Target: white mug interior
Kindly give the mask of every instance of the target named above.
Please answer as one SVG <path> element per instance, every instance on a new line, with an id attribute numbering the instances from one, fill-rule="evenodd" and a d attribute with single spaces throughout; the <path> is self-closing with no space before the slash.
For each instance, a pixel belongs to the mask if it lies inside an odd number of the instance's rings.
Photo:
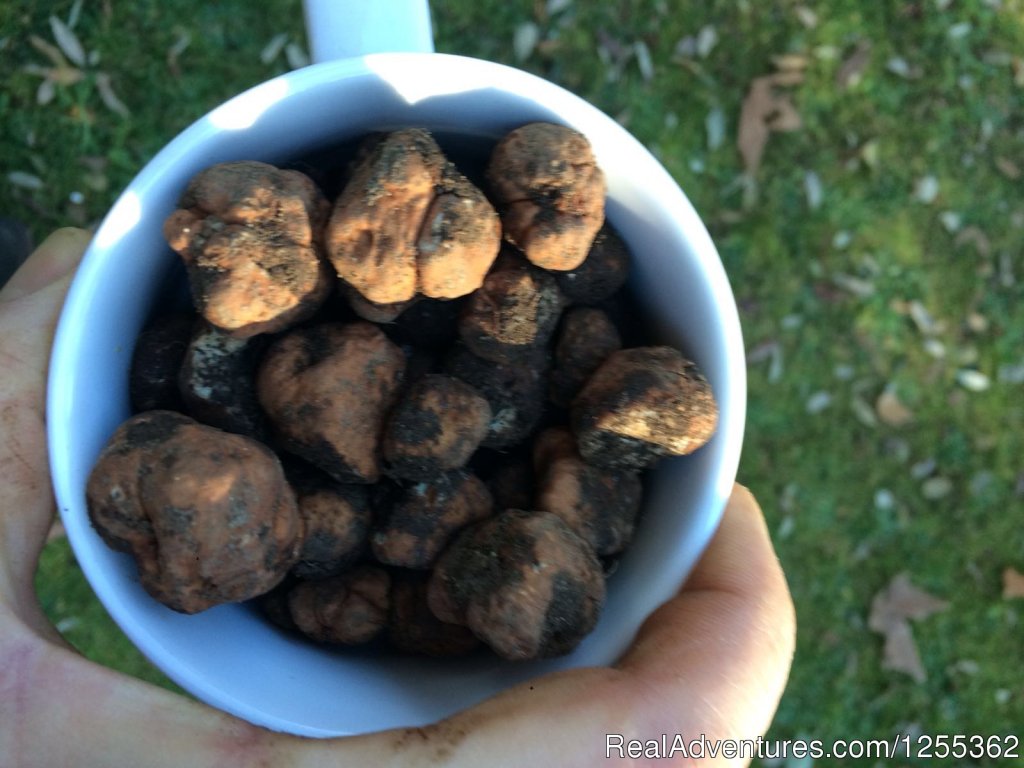
<path id="1" fill-rule="evenodd" d="M 576 96 L 527 73 L 488 62 L 441 54 L 399 53 L 318 64 L 262 84 L 226 103 L 183 132 L 151 161 L 126 190 L 99 228 L 72 286 L 59 325 L 51 363 L 48 402 L 50 459 L 58 505 L 74 552 L 95 593 L 124 632 L 171 679 L 202 700 L 262 726 L 303 735 L 333 736 L 430 723 L 526 679 L 563 668 L 613 663 L 628 646 L 645 617 L 677 591 L 715 529 L 737 473 L 745 416 L 744 352 L 735 302 L 715 247 L 690 202 L 654 157 L 616 122 Z M 378 130 L 408 126 L 493 140 L 519 125 L 540 120 L 569 124 L 589 137 L 608 182 L 607 215 L 636 257 L 630 287 L 641 300 L 654 340 L 678 347 L 698 363 L 711 383 L 721 411 L 718 429 L 710 443 L 691 456 L 664 461 L 651 476 L 637 537 L 610 579 L 607 603 L 596 630 L 569 657 L 513 664 L 482 653 L 468 660 L 443 661 L 317 646 L 277 630 L 247 605 L 227 605 L 193 616 L 177 614 L 146 595 L 130 557 L 110 550 L 90 526 L 84 498 L 85 481 L 104 443 L 129 414 L 128 373 L 135 338 L 180 265 L 162 238 L 161 227 L 193 173 L 214 163 L 245 158 L 281 163 Z"/>

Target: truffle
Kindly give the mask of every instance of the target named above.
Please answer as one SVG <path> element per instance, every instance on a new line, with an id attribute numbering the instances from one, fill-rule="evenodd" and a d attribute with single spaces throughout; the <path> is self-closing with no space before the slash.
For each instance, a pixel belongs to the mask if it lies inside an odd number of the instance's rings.
<path id="1" fill-rule="evenodd" d="M 373 483 L 380 477 L 380 436 L 385 416 L 397 398 L 405 367 L 405 355 L 376 326 L 361 322 L 350 324 L 325 324 L 293 331 L 276 340 L 266 353 L 258 372 L 257 387 L 259 400 L 284 448 L 323 470 L 340 482 Z"/>
<path id="2" fill-rule="evenodd" d="M 442 375 L 426 375 L 413 384 L 391 413 L 383 438 L 383 456 L 390 474 L 404 479 L 421 481 L 430 479 L 445 471 L 463 467 L 486 435 L 491 418 L 491 411 L 487 400 L 469 385 L 457 379 Z"/>
<path id="3" fill-rule="evenodd" d="M 314 478 L 309 474 L 298 480 L 292 480 L 300 515 L 304 524 L 304 536 L 297 563 L 291 571 L 295 576 L 305 579 L 319 579 L 339 574 L 356 561 L 366 550 L 372 516 L 367 485 L 336 483 L 324 474 Z"/>
<path id="4" fill-rule="evenodd" d="M 533 264 L 550 270 L 573 270 L 583 262 L 603 222 L 606 190 L 604 176 L 596 162 L 590 144 L 582 134 L 568 127 L 547 123 L 531 123 L 514 130 L 503 138 L 494 149 L 487 170 L 487 176 L 500 213 L 505 237 L 522 250 Z"/>
<path id="5" fill-rule="evenodd" d="M 567 428 L 552 428 L 539 434 L 534 445 L 534 466 L 538 481 L 534 508 L 556 514 L 587 542 L 599 556 L 616 554 L 622 551 L 631 541 L 642 498 L 642 483 L 636 471 L 589 466 L 580 456 L 571 433 Z"/>
<path id="6" fill-rule="evenodd" d="M 483 446 L 497 449 L 510 447 L 526 438 L 537 426 L 543 414 L 545 396 L 548 384 L 549 358 L 546 350 L 536 350 L 530 357 L 516 364 L 504 364 L 487 361 L 475 355 L 463 346 L 456 346 L 448 356 L 444 367 L 448 374 L 465 382 L 476 389 L 491 405 L 491 418 Z"/>
<path id="7" fill-rule="evenodd" d="M 599 309 L 584 307 L 575 307 L 566 312 L 560 325 L 555 343 L 549 393 L 552 402 L 562 408 L 567 408 L 583 385 L 606 358 L 622 346 L 619 332 L 606 313 Z"/>
<path id="8" fill-rule="evenodd" d="M 192 336 L 183 359 L 178 378 L 178 385 L 188 414 L 202 423 L 262 441 L 266 440 L 265 420 L 257 399 L 255 384 L 255 372 L 261 354 L 266 347 L 265 337 L 237 338 L 205 322 L 201 322 Z"/>
<path id="9" fill-rule="evenodd" d="M 568 271 L 553 274 L 564 296 L 571 302 L 576 304 L 591 305 L 597 304 L 609 298 L 624 285 L 628 277 L 631 264 L 631 256 L 628 248 L 616 232 L 606 223 L 598 233 L 584 261 L 577 267 Z"/>
<path id="10" fill-rule="evenodd" d="M 673 348 L 660 346 L 620 350 L 609 356 L 588 381 L 572 404 L 572 424 L 582 457 L 589 463 L 612 468 L 641 469 L 668 455 L 683 455 L 698 449 L 711 438 L 717 423 L 717 407 L 709 384 L 694 364 Z"/>
<path id="11" fill-rule="evenodd" d="M 392 132 L 367 150 L 334 206 L 325 235 L 329 258 L 338 275 L 374 304 L 392 304 L 411 300 L 418 292 L 433 298 L 454 298 L 475 291 L 493 262 L 500 244 L 500 220 L 488 201 L 445 157 L 430 134 L 417 128 Z"/>
<path id="12" fill-rule="evenodd" d="M 547 344 L 556 327 L 565 302 L 552 275 L 531 265 L 522 259 L 509 262 L 504 262 L 489 273 L 480 288 L 470 296 L 463 310 L 458 326 L 459 336 L 468 349 L 480 357 L 497 363 L 515 363 Z"/>
<path id="13" fill-rule="evenodd" d="M 606 594 L 601 565 L 588 545 L 557 516 L 552 513 L 509 510 L 464 530 L 441 555 L 428 587 L 428 601 L 433 614 L 444 623 L 464 624 L 503 658 L 517 660 L 557 656 L 571 652 L 596 624 Z"/>
<path id="14" fill-rule="evenodd" d="M 492 513 L 492 499 L 485 485 L 476 477 L 460 469 L 440 476 L 429 482 L 420 482 L 405 488 L 399 488 L 386 495 L 377 506 L 377 514 L 381 520 L 371 538 L 372 551 L 377 560 L 385 564 L 413 569 L 429 568 L 454 533 L 470 523 L 486 518 Z"/>
<path id="15" fill-rule="evenodd" d="M 120 426 L 102 452 L 89 477 L 86 492 L 91 523 L 110 547 L 134 556 L 143 586 L 152 596 L 178 612 L 195 613 L 222 603 L 249 599 L 272 589 L 295 563 L 301 543 L 301 522 L 294 497 L 276 457 L 264 446 L 248 438 L 204 426 L 178 413 L 152 410 L 133 417 Z"/>
<path id="16" fill-rule="evenodd" d="M 390 576 L 384 569 L 377 566 L 364 565 L 338 576 L 316 581 L 298 582 L 288 594 L 289 613 L 298 631 L 317 642 L 353 645 L 369 642 L 382 632 L 387 623 L 390 601 Z"/>
<path id="17" fill-rule="evenodd" d="M 327 297 L 332 287 L 329 271 L 319 254 L 319 239 L 328 208 L 327 201 L 311 179 L 296 171 L 278 169 L 265 163 L 248 161 L 217 164 L 200 172 L 190 181 L 179 207 L 164 223 L 164 234 L 170 246 L 182 256 L 188 272 L 193 301 L 199 313 L 212 324 L 241 338 L 261 333 L 280 331 L 303 319 L 310 317 Z"/>

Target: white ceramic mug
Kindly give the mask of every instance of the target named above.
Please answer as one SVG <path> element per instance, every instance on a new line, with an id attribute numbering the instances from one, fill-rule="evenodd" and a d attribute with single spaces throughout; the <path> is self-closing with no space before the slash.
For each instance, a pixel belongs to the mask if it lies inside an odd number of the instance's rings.
<path id="1" fill-rule="evenodd" d="M 471 705 L 508 686 L 554 670 L 612 663 L 629 645 L 643 619 L 676 592 L 711 537 L 732 487 L 739 459 L 745 416 L 745 356 L 735 302 L 714 244 L 687 198 L 651 154 L 611 118 L 567 91 L 527 73 L 486 61 L 433 53 L 427 0 L 391 0 L 379 2 L 308 0 L 307 19 L 316 64 L 260 84 L 212 111 L 178 136 L 148 164 L 123 193 L 99 228 L 70 290 L 57 333 L 50 372 L 48 410 L 50 456 L 56 496 L 73 550 L 95 593 L 124 632 L 169 677 L 202 700 L 259 725 L 303 735 L 331 736 L 428 723 Z M 178 615 L 149 597 L 141 588 L 132 559 L 109 549 L 90 526 L 84 496 L 87 476 L 103 445 L 129 412 L 128 371 L 135 339 L 180 265 L 162 238 L 161 227 L 192 175 L 215 162 L 243 159 L 282 162 L 377 130 L 413 126 L 490 141 L 530 121 L 554 121 L 572 126 L 589 137 L 608 182 L 607 215 L 636 257 L 630 284 L 646 309 L 654 338 L 680 348 L 698 363 L 710 381 L 721 410 L 718 431 L 709 444 L 691 456 L 663 462 L 653 474 L 636 538 L 608 583 L 608 600 L 596 630 L 569 657 L 528 663 L 508 663 L 486 655 L 468 660 L 439 661 L 316 646 L 272 628 L 251 606 L 227 605 L 193 616 Z"/>

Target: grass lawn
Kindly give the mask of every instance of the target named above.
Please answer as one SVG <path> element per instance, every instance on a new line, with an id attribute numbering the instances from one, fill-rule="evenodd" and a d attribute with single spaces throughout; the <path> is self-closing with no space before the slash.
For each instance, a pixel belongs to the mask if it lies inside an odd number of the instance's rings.
<path id="1" fill-rule="evenodd" d="M 434 0 L 437 48 L 513 64 L 563 84 L 621 121 L 663 161 L 708 223 L 739 299 L 750 361 L 750 415 L 740 476 L 763 504 L 797 604 L 799 643 L 792 677 L 771 734 L 774 738 L 890 738 L 897 733 L 1024 734 L 1024 600 L 1003 597 L 1003 569 L 1024 570 L 1024 194 L 1024 3 L 1020 0 L 679 0 L 559 1 Z M 0 211 L 31 223 L 37 239 L 58 225 L 95 223 L 142 165 L 176 133 L 228 96 L 289 68 L 304 45 L 299 1 L 198 3 L 185 0 L 80 3 L 21 0 L 0 8 Z M 46 550 L 37 581 L 44 606 L 72 642 L 92 658 L 161 683 L 162 679 L 116 631 L 83 582 L 64 540 Z M 947 606 L 910 624 L 921 661 L 918 676 L 887 667 L 882 636 L 869 627 L 872 599 L 901 573 Z M 756 174 L 737 147 L 741 111 L 753 79 L 778 72 L 799 73 L 779 92 L 800 121 L 795 130 L 771 132 Z M 44 44 L 54 45 L 50 14 L 66 21 L 75 12 L 74 32 L 91 61 L 59 71 L 52 87 L 26 65 L 52 67 Z M 981 760 L 964 765 L 1009 765 L 1015 761 Z"/>

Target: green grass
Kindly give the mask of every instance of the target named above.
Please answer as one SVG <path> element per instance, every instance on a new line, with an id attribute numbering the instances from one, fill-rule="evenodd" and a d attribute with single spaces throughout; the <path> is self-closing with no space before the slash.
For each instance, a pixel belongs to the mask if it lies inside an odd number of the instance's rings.
<path id="1" fill-rule="evenodd" d="M 1022 307 L 1024 208 L 1020 182 L 999 171 L 998 157 L 1024 167 L 1024 92 L 1009 61 L 1024 50 L 1024 2 L 957 0 L 943 13 L 932 0 L 810 2 L 819 20 L 812 29 L 799 22 L 796 2 L 641 0 L 576 3 L 553 18 L 544 18 L 542 1 L 435 0 L 437 48 L 515 64 L 561 83 L 618 118 L 659 156 L 693 201 L 712 231 L 740 303 L 748 349 L 773 340 L 782 350 L 782 376 L 769 381 L 767 362 L 750 369 L 750 415 L 740 479 L 754 489 L 764 506 L 797 603 L 800 631 L 794 673 L 771 734 L 778 738 L 883 738 L 912 727 L 927 733 L 1006 733 L 1024 722 L 1024 657 L 1021 650 L 1021 601 L 1001 600 L 1000 572 L 1008 565 L 1024 571 L 1024 528 L 1021 524 L 1024 417 L 1022 385 L 999 380 L 999 367 L 1024 363 L 1024 311 Z M 187 124 L 230 95 L 286 69 L 284 57 L 261 65 L 259 51 L 280 30 L 302 40 L 299 3 L 171 2 L 86 3 L 76 31 L 88 49 L 94 49 L 131 116 L 123 119 L 103 107 L 89 76 L 41 107 L 34 102 L 38 79 L 20 68 L 44 58 L 27 43 L 30 33 L 50 40 L 48 14 L 66 15 L 71 3 L 24 2 L 0 15 L 0 169 L 38 175 L 44 188 L 29 192 L 0 180 L 0 209 L 32 223 L 38 237 L 58 224 L 94 222 L 145 161 Z M 792 95 L 805 124 L 798 132 L 772 135 L 761 170 L 757 199 L 745 201 L 735 137 L 741 103 L 752 78 L 772 71 L 772 57 L 786 52 L 807 56 L 806 80 Z M 98 609 L 63 543 L 48 549 L 38 579 L 44 605 L 55 619 L 79 618 L 67 635 L 88 655 L 149 679 L 158 679 Z M 900 571 L 950 603 L 949 609 L 913 625 L 929 680 L 922 684 L 881 667 L 882 641 L 866 627 L 872 596 Z M 865 426 L 850 406 L 855 397 L 871 404 L 890 383 L 915 416 L 907 427 Z M 642 41 L 651 53 L 655 75 L 646 81 L 634 59 L 612 80 L 598 49 L 610 37 L 628 46 Z M 708 56 L 680 64 L 672 60 L 677 40 L 709 24 L 719 40 Z M 928 458 L 954 485 L 948 497 L 927 501 L 910 467 Z M 917 299 L 936 320 L 945 358 L 935 358 L 903 306 Z M 845 90 L 835 84 L 838 67 L 862 39 L 873 44 L 860 82 Z M 540 26 L 542 45 L 524 62 L 516 62 L 511 43 L 517 26 L 531 20 Z M 727 117 L 726 142 L 708 150 L 704 117 L 717 105 Z M 992 380 L 987 391 L 971 392 L 956 382 L 959 368 L 976 368 Z M 183 32 L 192 42 L 179 58 L 180 78 L 169 75 L 165 52 Z M 930 204 L 914 199 L 915 183 L 928 174 L 939 180 L 938 197 Z M 809 170 L 820 178 L 824 193 L 820 208 L 809 209 L 803 183 Z M 869 281 L 874 292 L 860 297 L 835 285 L 837 273 Z M 907 80 L 886 68 L 896 56 L 921 73 Z M 818 391 L 831 395 L 830 406 L 812 416 L 805 404 Z M 951 234 L 941 220 L 944 211 L 959 213 L 962 229 Z M 90 171 L 80 157 L 109 158 L 100 175 Z M 891 509 L 875 508 L 880 488 L 897 500 Z M 955 40 L 949 28 L 966 20 L 972 27 Z M 75 190 L 85 195 L 82 207 L 68 202 Z M 985 327 L 970 324 L 972 312 L 984 317 Z"/>

